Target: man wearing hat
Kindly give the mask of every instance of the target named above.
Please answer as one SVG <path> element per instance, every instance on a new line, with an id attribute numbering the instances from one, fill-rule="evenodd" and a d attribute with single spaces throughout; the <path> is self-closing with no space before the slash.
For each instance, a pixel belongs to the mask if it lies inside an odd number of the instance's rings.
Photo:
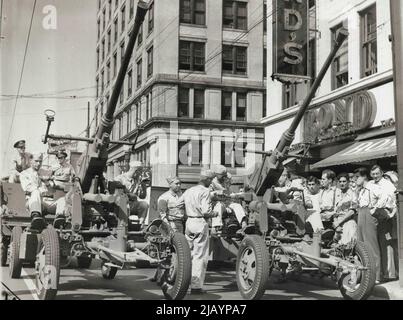
<path id="1" fill-rule="evenodd" d="M 54 170 L 51 178 L 55 184 L 55 188 L 64 190 L 67 183 L 71 182 L 73 177 L 74 175 L 75 177 L 75 172 L 73 166 L 69 163 L 68 163 L 66 159 L 68 154 L 64 151 L 59 151 L 56 156 L 58 160 L 59 164 L 57 168 L 55 169 Z"/>
<path id="2" fill-rule="evenodd" d="M 158 211 L 162 219 L 167 220 L 173 230 L 177 232 L 184 233 L 184 212 L 183 208 L 179 208 L 178 206 L 181 195 L 182 197 L 181 186 L 181 181 L 177 176 L 166 178 L 170 189 L 158 198 Z"/>
<path id="3" fill-rule="evenodd" d="M 192 264 L 191 293 L 196 294 L 203 293 L 203 286 L 206 272 L 209 253 L 209 228 L 207 220 L 217 215 L 212 209 L 212 203 L 210 197 L 210 192 L 209 187 L 216 174 L 210 170 L 202 170 L 200 175 L 199 184 L 185 191 L 179 206 L 180 207 L 183 202 L 186 212 L 187 218 L 185 230 L 185 235 L 188 241 L 191 250 Z"/>
<path id="4" fill-rule="evenodd" d="M 129 171 L 126 172 L 116 177 L 114 180 L 121 183 L 125 187 L 126 191 L 129 195 L 130 200 L 129 198 L 130 215 L 138 215 L 141 225 L 143 225 L 148 213 L 149 206 L 147 202 L 139 200 L 140 196 L 139 196 L 141 184 L 141 170 L 143 166 L 142 161 L 131 161 L 129 165 Z"/>
<path id="5" fill-rule="evenodd" d="M 49 192 L 50 185 L 48 180 L 42 181 L 39 176 L 38 172 L 42 164 L 42 154 L 36 153 L 31 156 L 30 168 L 27 169 L 20 173 L 21 187 L 25 191 L 27 200 L 27 205 L 31 215 L 32 220 L 31 227 L 33 229 L 41 231 L 46 225 L 43 215 L 43 209 L 45 209 L 46 213 L 56 213 L 56 217 L 64 216 L 64 212 L 66 203 L 64 196 L 55 201 L 52 199 L 44 198 Z"/>
<path id="6" fill-rule="evenodd" d="M 25 152 L 25 144 L 26 144 L 25 140 L 18 140 L 20 141 L 15 142 L 14 147 L 17 151 L 17 154 L 12 158 L 11 163 L 9 179 L 9 183 L 17 183 L 21 182 L 19 177 L 21 172 L 29 168 L 30 164 L 30 160 L 31 154 L 27 152 Z"/>

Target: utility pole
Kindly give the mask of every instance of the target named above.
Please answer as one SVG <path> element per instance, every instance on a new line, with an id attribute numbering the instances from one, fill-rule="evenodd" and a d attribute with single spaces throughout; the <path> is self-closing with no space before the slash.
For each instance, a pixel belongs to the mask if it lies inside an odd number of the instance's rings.
<path id="1" fill-rule="evenodd" d="M 399 213 L 397 218 L 398 222 L 398 242 L 399 264 L 399 273 L 400 285 L 403 289 L 403 1 L 399 0 L 390 0 L 391 21 L 392 31 L 393 64 L 394 76 L 395 106 L 396 127 L 397 149 L 397 156 L 399 180 L 398 185 L 398 203 Z"/>
<path id="2" fill-rule="evenodd" d="M 90 103 L 88 100 L 87 107 L 87 131 L 86 135 L 88 139 L 90 136 Z"/>

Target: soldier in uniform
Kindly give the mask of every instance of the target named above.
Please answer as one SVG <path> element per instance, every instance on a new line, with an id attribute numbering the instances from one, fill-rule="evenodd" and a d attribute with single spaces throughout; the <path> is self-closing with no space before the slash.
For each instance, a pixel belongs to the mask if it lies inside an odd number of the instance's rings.
<path id="1" fill-rule="evenodd" d="M 59 189 L 64 190 L 67 183 L 71 182 L 73 177 L 75 176 L 75 172 L 73 166 L 67 162 L 66 157 L 67 159 L 67 153 L 63 151 L 59 151 L 56 156 L 59 162 L 59 166 L 53 171 L 53 174 L 51 178 L 54 182 L 55 188 Z"/>
<path id="2" fill-rule="evenodd" d="M 181 188 L 181 182 L 179 178 L 175 176 L 167 178 L 170 189 L 158 198 L 158 211 L 162 219 L 167 220 L 173 230 L 177 232 L 184 233 L 184 210 L 178 207 L 179 201 L 182 195 Z"/>
<path id="3" fill-rule="evenodd" d="M 129 165 L 129 171 L 118 176 L 114 180 L 121 183 L 125 187 L 126 191 L 129 195 L 129 199 L 130 215 L 138 215 L 141 225 L 143 225 L 147 215 L 149 207 L 148 202 L 139 200 L 139 198 L 144 199 L 146 195 L 139 195 L 139 191 L 140 185 L 142 181 L 140 181 L 140 170 L 143 166 L 142 161 L 132 161 Z"/>
<path id="4" fill-rule="evenodd" d="M 191 293 L 194 294 L 199 294 L 203 293 L 203 286 L 206 272 L 209 253 L 209 228 L 207 220 L 217 215 L 217 213 L 212 210 L 212 203 L 210 197 L 210 192 L 209 187 L 215 175 L 211 170 L 203 170 L 200 175 L 200 180 L 198 185 L 186 190 L 182 197 L 182 201 L 186 210 L 187 220 L 185 230 L 185 235 L 188 241 L 191 250 L 192 264 Z"/>
<path id="5" fill-rule="evenodd" d="M 42 164 L 42 154 L 35 154 L 31 156 L 31 167 L 20 173 L 21 187 L 25 191 L 27 198 L 27 204 L 32 220 L 30 228 L 41 231 L 46 225 L 44 218 L 44 210 L 47 213 L 56 213 L 56 217 L 64 216 L 64 212 L 66 204 L 65 198 L 63 197 L 55 201 L 51 199 L 43 197 L 47 195 L 53 190 L 49 190 L 50 185 L 49 180 L 43 181 L 40 179 L 38 172 Z"/>
<path id="6" fill-rule="evenodd" d="M 30 153 L 26 152 L 25 151 L 25 147 L 26 143 L 25 140 L 21 140 L 16 142 L 15 141 L 14 148 L 17 149 L 18 154 L 17 154 L 13 157 L 10 169 L 9 182 L 10 183 L 17 183 L 21 182 L 19 177 L 21 172 L 29 168 L 30 164 L 30 159 L 32 155 Z"/>

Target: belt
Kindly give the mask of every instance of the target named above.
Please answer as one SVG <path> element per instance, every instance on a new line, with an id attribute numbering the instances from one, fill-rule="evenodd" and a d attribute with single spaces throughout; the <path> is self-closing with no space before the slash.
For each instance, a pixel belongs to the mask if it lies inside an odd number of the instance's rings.
<path id="1" fill-rule="evenodd" d="M 192 219 L 206 219 L 203 217 L 197 217 L 187 216 L 187 218 Z"/>

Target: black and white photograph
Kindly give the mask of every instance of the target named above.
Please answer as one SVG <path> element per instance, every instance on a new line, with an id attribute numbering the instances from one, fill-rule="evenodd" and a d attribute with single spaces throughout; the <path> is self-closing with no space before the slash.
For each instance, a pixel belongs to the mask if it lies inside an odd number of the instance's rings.
<path id="1" fill-rule="evenodd" d="M 403 300 L 403 132 L 403 91 L 403 1 L 399 0 L 0 0 L 0 180 L 1 300 L 154 300 L 153 308 L 137 305 L 155 318 L 244 317 L 259 311 L 248 304 L 250 300 Z"/>

